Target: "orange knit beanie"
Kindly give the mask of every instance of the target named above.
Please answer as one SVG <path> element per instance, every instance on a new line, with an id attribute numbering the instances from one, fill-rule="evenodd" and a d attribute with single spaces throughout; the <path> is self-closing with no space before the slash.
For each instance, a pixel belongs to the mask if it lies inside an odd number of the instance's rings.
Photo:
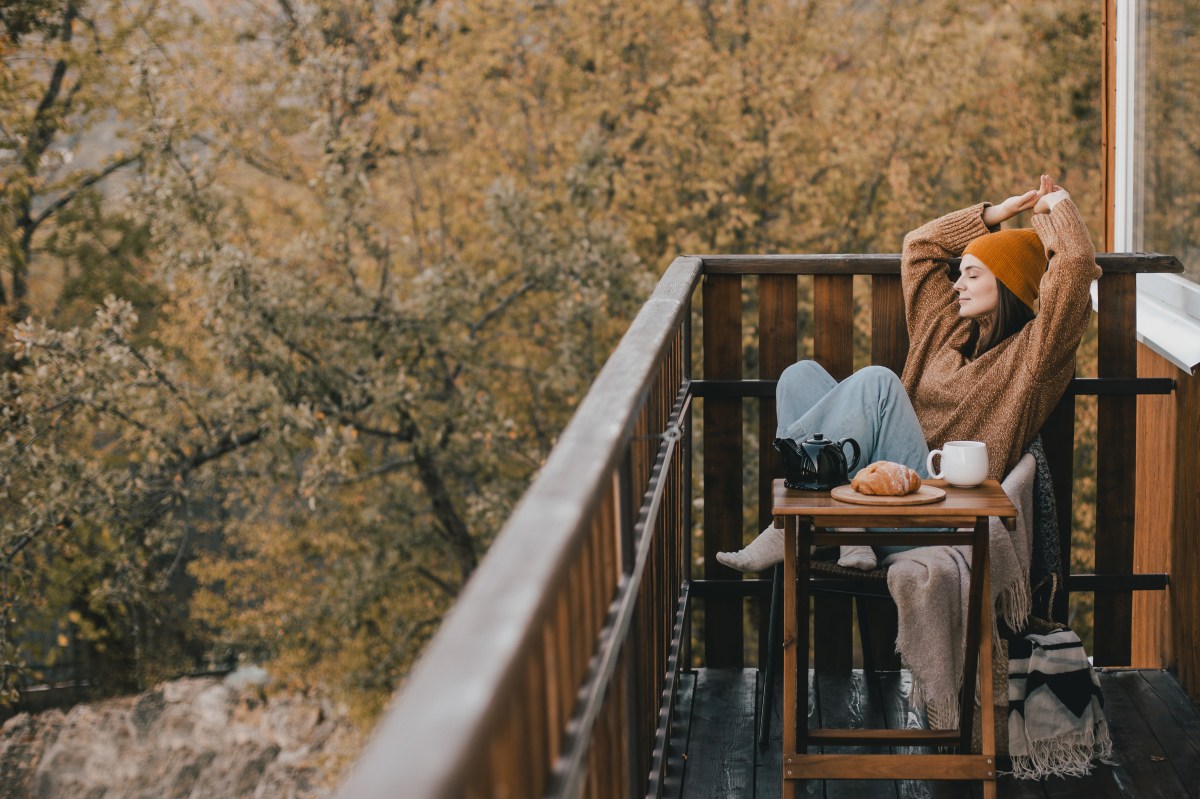
<path id="1" fill-rule="evenodd" d="M 1040 280 L 1047 268 L 1048 263 L 1042 242 L 1033 229 L 1009 229 L 983 235 L 971 241 L 963 253 L 973 255 L 983 262 L 999 281 L 1032 310 L 1039 291 Z"/>

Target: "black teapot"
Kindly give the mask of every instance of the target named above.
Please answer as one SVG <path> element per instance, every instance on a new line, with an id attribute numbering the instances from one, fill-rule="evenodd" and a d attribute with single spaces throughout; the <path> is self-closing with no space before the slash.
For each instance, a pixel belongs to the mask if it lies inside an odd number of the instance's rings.
<path id="1" fill-rule="evenodd" d="M 849 472 L 855 468 L 861 455 L 859 444 L 853 438 L 845 438 L 836 442 L 824 438 L 822 434 L 818 434 L 798 444 L 791 438 L 776 438 L 773 444 L 783 458 L 786 487 L 791 489 L 810 490 L 828 490 L 850 482 Z M 843 447 L 849 443 L 853 449 L 853 460 L 847 465 Z"/>

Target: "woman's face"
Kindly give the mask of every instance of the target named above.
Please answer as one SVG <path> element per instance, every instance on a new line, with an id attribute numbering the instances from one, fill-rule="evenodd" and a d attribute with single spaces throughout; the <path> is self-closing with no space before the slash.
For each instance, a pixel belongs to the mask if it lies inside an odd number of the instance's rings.
<path id="1" fill-rule="evenodd" d="M 991 271 L 974 255 L 968 254 L 963 256 L 960 265 L 960 275 L 953 287 L 959 294 L 959 316 L 963 318 L 978 318 L 993 313 L 996 309 L 998 302 L 997 280 Z"/>

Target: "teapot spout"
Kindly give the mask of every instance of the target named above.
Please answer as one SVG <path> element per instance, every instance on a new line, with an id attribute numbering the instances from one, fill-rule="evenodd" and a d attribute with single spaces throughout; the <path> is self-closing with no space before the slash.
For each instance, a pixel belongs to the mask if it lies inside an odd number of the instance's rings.
<path id="1" fill-rule="evenodd" d="M 782 454 L 800 455 L 800 451 L 795 441 L 789 438 L 776 438 L 773 442 L 774 448 Z"/>
<path id="2" fill-rule="evenodd" d="M 794 440 L 789 438 L 776 438 L 773 443 L 774 448 L 779 451 L 783 462 L 785 481 L 786 487 L 793 489 L 806 488 L 815 474 L 814 465 Z"/>

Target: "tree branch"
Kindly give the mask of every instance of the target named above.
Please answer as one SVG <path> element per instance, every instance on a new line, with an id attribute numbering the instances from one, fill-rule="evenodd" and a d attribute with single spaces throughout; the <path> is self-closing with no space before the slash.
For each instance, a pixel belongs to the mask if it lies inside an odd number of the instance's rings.
<path id="1" fill-rule="evenodd" d="M 186 460 L 182 465 L 185 472 L 189 472 L 208 462 L 259 440 L 266 434 L 267 428 L 262 427 L 233 436 L 228 434 L 219 441 L 216 446 L 208 450 L 200 451 Z"/>
<path id="2" fill-rule="evenodd" d="M 60 58 L 55 63 L 51 73 L 50 79 L 34 114 L 32 134 L 28 138 L 29 146 L 25 154 L 24 161 L 29 168 L 28 173 L 33 176 L 37 163 L 59 128 L 50 114 L 58 99 L 68 65 L 66 59 Z M 73 21 L 78 14 L 75 0 L 68 0 L 64 13 L 59 40 L 65 44 L 71 42 Z"/>
<path id="3" fill-rule="evenodd" d="M 415 459 L 411 457 L 405 457 L 392 460 L 368 472 L 352 477 L 330 482 L 329 485 L 337 487 L 363 482 L 381 476 L 395 472 L 415 464 Z"/>
<path id="4" fill-rule="evenodd" d="M 55 213 L 67 205 L 83 190 L 94 185 L 121 168 L 135 162 L 139 161 L 142 157 L 140 153 L 121 158 L 109 164 L 101 171 L 88 176 L 55 200 L 41 212 L 38 216 L 33 218 L 25 234 L 31 236 L 38 226 Z"/>
<path id="5" fill-rule="evenodd" d="M 227 143 L 222 144 L 201 133 L 195 133 L 190 137 L 195 141 L 216 149 L 229 152 L 247 165 L 270 177 L 292 183 L 300 182 L 304 176 L 278 165 L 270 163 L 260 158 L 255 154 Z M 222 122 L 222 129 L 228 132 L 227 127 Z"/>
<path id="6" fill-rule="evenodd" d="M 532 279 L 528 279 L 523 284 L 501 300 L 469 327 L 472 338 L 493 319 L 502 313 L 518 299 L 538 286 L 539 281 Z"/>
<path id="7" fill-rule="evenodd" d="M 139 350 L 126 342 L 120 340 L 114 335 L 110 333 L 108 337 L 113 343 L 120 344 L 140 363 L 147 369 L 152 372 L 161 384 L 187 409 L 191 412 L 207 435 L 213 435 L 210 426 L 202 414 L 194 408 L 182 392 L 158 367 L 151 364 Z"/>

